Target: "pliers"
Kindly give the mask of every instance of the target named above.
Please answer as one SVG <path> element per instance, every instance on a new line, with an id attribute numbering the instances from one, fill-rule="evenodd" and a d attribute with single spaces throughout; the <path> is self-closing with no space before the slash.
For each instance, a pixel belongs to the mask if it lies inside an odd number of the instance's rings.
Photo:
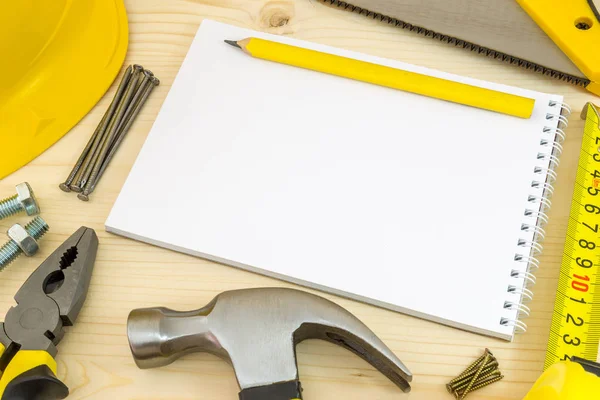
<path id="1" fill-rule="evenodd" d="M 57 364 L 54 358 L 57 352 L 56 346 L 64 335 L 64 326 L 72 326 L 79 314 L 87 295 L 98 246 L 98 237 L 93 229 L 81 227 L 42 263 L 30 276 L 15 295 L 17 305 L 10 308 L 6 315 L 4 323 L 0 323 L 0 400 L 48 400 L 63 399 L 69 395 L 68 387 L 56 377 Z"/>

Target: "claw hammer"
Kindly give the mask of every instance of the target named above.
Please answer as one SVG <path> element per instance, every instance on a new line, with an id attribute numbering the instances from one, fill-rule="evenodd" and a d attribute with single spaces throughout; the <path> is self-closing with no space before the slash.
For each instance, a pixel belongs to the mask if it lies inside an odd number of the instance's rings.
<path id="1" fill-rule="evenodd" d="M 319 296 L 297 290 L 282 288 L 259 288 L 229 291 L 219 294 L 206 306 L 195 311 L 180 312 L 161 307 L 137 309 L 130 313 L 127 324 L 129 344 L 136 363 L 142 369 L 168 365 L 183 355 L 193 352 L 208 352 L 223 358 L 232 364 L 241 390 L 239 400 L 280 400 L 301 399 L 301 386 L 298 376 L 295 347 L 297 343 L 310 338 L 322 339 L 344 347 L 367 361 L 405 392 L 410 392 L 411 373 L 383 342 L 365 325 L 351 313 L 334 303 Z"/>

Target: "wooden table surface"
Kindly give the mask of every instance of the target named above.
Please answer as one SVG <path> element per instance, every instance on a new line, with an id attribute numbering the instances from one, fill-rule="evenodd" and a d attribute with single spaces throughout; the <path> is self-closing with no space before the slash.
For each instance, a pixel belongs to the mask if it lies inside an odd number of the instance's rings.
<path id="1" fill-rule="evenodd" d="M 317 0 L 126 0 L 130 28 L 130 42 L 126 63 L 139 63 L 152 70 L 161 81 L 88 204 L 79 201 L 74 194 L 63 193 L 57 186 L 66 177 L 114 94 L 114 86 L 96 107 L 69 133 L 49 150 L 25 167 L 0 181 L 0 197 L 11 195 L 17 182 L 28 181 L 32 185 L 43 208 L 42 215 L 52 228 L 41 243 L 41 250 L 34 258 L 21 257 L 0 275 L 0 316 L 14 304 L 13 295 L 28 276 L 56 247 L 81 225 L 96 229 L 100 239 L 100 246 L 88 298 L 75 326 L 69 329 L 58 350 L 58 375 L 71 389 L 70 399 L 193 399 L 216 400 L 236 399 L 238 390 L 232 368 L 224 361 L 207 354 L 189 355 L 167 367 L 142 371 L 136 367 L 130 354 L 126 336 L 126 318 L 132 308 L 159 305 L 182 310 L 199 308 L 223 290 L 268 286 L 294 286 L 279 281 L 108 234 L 104 230 L 104 222 L 167 94 L 197 29 L 204 18 L 364 52 L 477 78 L 547 92 L 563 94 L 574 110 L 560 167 L 549 227 L 530 316 L 526 321 L 530 330 L 511 343 L 466 332 L 330 295 L 323 294 L 353 312 L 375 331 L 411 370 L 414 376 L 413 391 L 406 396 L 372 367 L 346 350 L 327 343 L 312 340 L 298 345 L 298 363 L 306 400 L 341 398 L 349 399 L 452 399 L 443 385 L 489 346 L 497 357 L 506 379 L 471 395 L 471 399 L 521 399 L 541 373 L 551 317 L 583 125 L 578 115 L 585 102 L 596 99 L 581 89 L 357 15 L 326 6 Z M 4 231 L 15 222 L 27 222 L 26 216 L 0 221 L 0 230 Z M 182 205 L 181 220 L 187 217 Z M 481 220 L 482 231 L 488 224 Z"/>

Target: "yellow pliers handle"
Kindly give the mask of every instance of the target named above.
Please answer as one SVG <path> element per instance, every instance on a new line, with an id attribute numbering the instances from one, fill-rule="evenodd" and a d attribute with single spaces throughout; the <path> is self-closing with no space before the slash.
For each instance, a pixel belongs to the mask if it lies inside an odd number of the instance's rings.
<path id="1" fill-rule="evenodd" d="M 57 364 L 53 357 L 45 351 L 37 350 L 26 350 L 22 351 L 18 351 L 11 360 L 0 377 L 0 400 L 50 400 L 63 399 L 67 397 L 69 392 L 67 387 L 59 380 L 56 377 Z M 0 355 L 5 351 L 4 346 L 0 343 Z"/>
<path id="2" fill-rule="evenodd" d="M 516 0 L 521 6 L 590 81 L 586 88 L 596 95 L 600 95 L 600 50 L 598 46 L 600 42 L 600 18 L 599 11 L 594 4 L 594 0 Z"/>

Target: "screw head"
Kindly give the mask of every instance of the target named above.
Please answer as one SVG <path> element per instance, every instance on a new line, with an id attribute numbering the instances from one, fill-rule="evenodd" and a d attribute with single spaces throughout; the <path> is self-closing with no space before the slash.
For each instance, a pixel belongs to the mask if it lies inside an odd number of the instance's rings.
<path id="1" fill-rule="evenodd" d="M 22 204 L 23 208 L 29 216 L 38 214 L 41 211 L 36 198 L 32 189 L 27 182 L 23 182 L 16 186 L 17 195 L 18 201 Z"/>
<path id="2" fill-rule="evenodd" d="M 14 224 L 7 232 L 9 237 L 20 247 L 24 254 L 28 256 L 32 256 L 37 253 L 39 247 L 37 241 L 26 231 L 24 227 L 19 224 Z"/>

